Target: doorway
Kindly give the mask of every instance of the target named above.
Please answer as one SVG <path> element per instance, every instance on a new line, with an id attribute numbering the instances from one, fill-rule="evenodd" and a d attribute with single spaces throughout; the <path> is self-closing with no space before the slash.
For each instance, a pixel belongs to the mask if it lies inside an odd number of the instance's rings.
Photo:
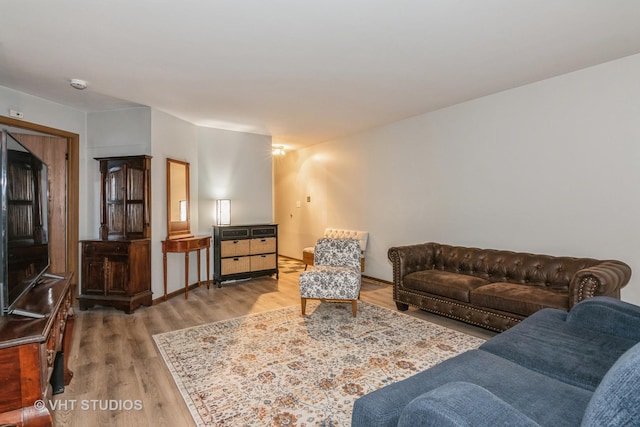
<path id="1" fill-rule="evenodd" d="M 19 142 L 49 166 L 51 172 L 49 176 L 48 203 L 48 232 L 50 263 L 49 271 L 52 273 L 65 272 L 67 267 L 67 238 L 66 234 L 67 226 L 67 153 L 68 144 L 66 138 L 32 133 L 27 134 L 18 130 L 11 133 Z"/>
<path id="2" fill-rule="evenodd" d="M 73 272 L 72 283 L 74 291 L 74 299 L 77 295 L 78 271 L 79 206 L 79 135 L 62 130 L 0 116 L 0 125 L 11 128 L 11 131 L 23 145 L 32 150 L 56 172 L 50 178 L 51 220 L 50 228 L 51 256 L 51 272 Z M 56 231 L 61 234 L 55 236 Z M 63 168 L 64 172 L 59 169 Z"/>

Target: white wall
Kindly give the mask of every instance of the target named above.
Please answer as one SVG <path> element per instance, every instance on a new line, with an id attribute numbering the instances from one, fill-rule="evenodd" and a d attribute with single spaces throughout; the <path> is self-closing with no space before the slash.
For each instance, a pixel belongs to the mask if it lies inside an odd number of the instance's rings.
<path id="1" fill-rule="evenodd" d="M 262 135 L 210 128 L 198 127 L 198 153 L 199 169 L 198 178 L 199 184 L 197 197 L 199 201 L 199 234 L 212 234 L 212 226 L 215 222 L 214 208 L 216 199 L 231 199 L 231 225 L 273 223 L 272 171 L 271 154 L 271 137 Z M 211 250 L 212 275 L 215 269 Z"/>
<path id="2" fill-rule="evenodd" d="M 213 198 L 226 197 L 232 200 L 232 222 L 272 222 L 272 200 L 271 169 L 270 152 L 271 141 L 270 137 L 238 132 L 199 127 L 152 108 L 151 114 L 152 167 L 152 287 L 154 299 L 163 295 L 163 273 L 161 243 L 167 236 L 166 173 L 166 158 L 190 162 L 190 216 L 192 233 L 198 235 L 211 235 Z M 184 254 L 168 254 L 167 284 L 168 292 L 184 289 Z M 190 255 L 189 283 L 197 282 L 197 264 L 194 253 Z M 202 266 L 201 279 L 206 280 L 206 253 L 202 251 L 201 256 Z"/>
<path id="3" fill-rule="evenodd" d="M 636 273 L 623 291 L 623 298 L 640 305 L 640 233 L 637 223 L 640 216 L 640 199 L 637 194 L 640 170 L 640 55 L 635 55 L 412 118 L 350 137 L 317 145 L 292 153 L 274 162 L 275 220 L 280 223 L 280 254 L 300 258 L 302 248 L 311 245 L 326 226 L 368 230 L 370 234 L 365 275 L 388 280 L 392 278 L 391 266 L 386 255 L 390 246 L 430 241 L 558 255 L 619 259 L 628 263 Z M 295 200 L 301 200 L 301 208 L 295 208 Z M 311 195 L 311 203 L 304 202 L 307 195 Z"/>
<path id="4" fill-rule="evenodd" d="M 164 292 L 163 285 L 163 262 L 161 241 L 167 239 L 166 159 L 170 158 L 190 163 L 190 216 L 192 233 L 198 234 L 198 172 L 199 168 L 198 155 L 197 126 L 155 109 L 151 109 L 152 168 L 152 290 L 154 299 L 161 298 Z M 176 290 L 184 289 L 184 254 L 170 253 L 167 257 L 167 287 L 169 293 Z M 190 255 L 189 284 L 197 282 L 197 265 L 195 253 Z M 206 269 L 202 268 L 201 279 L 206 280 Z M 202 257 L 202 265 L 205 266 L 206 259 L 203 250 Z"/>
<path id="5" fill-rule="evenodd" d="M 198 197 L 200 204 L 200 233 L 211 233 L 211 227 L 214 223 L 214 204 L 216 199 L 231 199 L 231 224 L 250 224 L 269 223 L 273 221 L 271 137 L 262 135 L 209 128 L 198 127 L 199 188 Z"/>
<path id="6" fill-rule="evenodd" d="M 232 199 L 232 220 L 236 223 L 252 223 L 269 222 L 273 220 L 271 155 L 271 138 L 266 136 L 198 127 L 161 111 L 145 107 L 141 107 L 94 113 L 87 113 L 0 86 L 0 114 L 8 116 L 10 108 L 21 111 L 27 121 L 79 134 L 80 144 L 80 239 L 97 239 L 99 231 L 99 199 L 100 189 L 98 163 L 93 157 L 148 154 L 152 156 L 151 184 L 152 188 L 152 290 L 154 299 L 163 296 L 163 276 L 161 242 L 167 237 L 166 218 L 166 157 L 190 162 L 190 175 L 191 224 L 193 234 L 211 234 L 212 199 L 225 196 Z M 168 291 L 182 290 L 184 285 L 184 257 L 180 254 L 168 254 Z M 197 264 L 191 255 L 189 274 L 191 284 L 197 280 Z M 203 267 L 202 279 L 206 279 L 206 271 Z"/>
<path id="7" fill-rule="evenodd" d="M 99 239 L 100 213 L 100 182 L 99 163 L 95 158 L 112 156 L 151 155 L 151 109 L 147 107 L 137 107 L 110 111 L 87 113 L 87 127 L 86 154 L 87 163 L 86 174 L 81 176 L 81 182 L 85 182 L 86 190 L 80 192 L 81 203 L 86 204 L 88 215 L 84 218 L 88 228 L 85 234 L 81 234 L 80 239 Z"/>
<path id="8" fill-rule="evenodd" d="M 80 178 L 79 189 L 80 195 L 86 194 L 88 188 L 86 179 L 87 169 L 86 141 L 87 129 L 86 112 L 78 110 L 40 98 L 0 86 L 0 115 L 9 117 L 9 109 L 17 110 L 23 113 L 25 121 L 77 134 L 79 135 L 79 174 Z M 79 236 L 86 235 L 89 229 L 89 225 L 86 220 L 88 216 L 88 203 L 81 197 L 79 211 Z"/>

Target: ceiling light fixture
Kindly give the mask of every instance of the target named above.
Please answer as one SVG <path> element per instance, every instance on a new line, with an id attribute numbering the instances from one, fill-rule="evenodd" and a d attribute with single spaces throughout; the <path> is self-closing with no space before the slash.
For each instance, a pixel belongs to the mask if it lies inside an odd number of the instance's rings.
<path id="1" fill-rule="evenodd" d="M 86 89 L 87 85 L 87 82 L 83 80 L 79 79 L 71 79 L 70 81 L 70 85 L 74 88 L 79 90 L 83 90 Z"/>
<path id="2" fill-rule="evenodd" d="M 277 156 L 283 156 L 286 154 L 284 145 L 273 145 L 272 148 L 272 155 Z"/>

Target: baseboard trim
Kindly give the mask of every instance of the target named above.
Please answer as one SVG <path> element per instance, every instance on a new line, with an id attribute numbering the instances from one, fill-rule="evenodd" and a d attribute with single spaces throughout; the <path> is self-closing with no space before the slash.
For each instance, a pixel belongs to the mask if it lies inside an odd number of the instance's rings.
<path id="1" fill-rule="evenodd" d="M 180 289 L 176 290 L 167 294 L 167 299 L 169 299 L 181 295 L 184 297 L 185 291 L 185 287 Z M 214 282 L 210 280 L 203 280 L 200 282 L 200 286 L 214 286 Z M 158 298 L 157 298 L 152 301 L 152 305 L 156 305 L 161 303 L 165 301 L 163 296 Z M 189 291 L 199 288 L 198 282 L 188 286 Z"/>
<path id="2" fill-rule="evenodd" d="M 364 280 L 378 284 L 390 286 L 393 286 L 393 282 L 369 276 L 363 275 L 362 276 L 363 280 Z"/>

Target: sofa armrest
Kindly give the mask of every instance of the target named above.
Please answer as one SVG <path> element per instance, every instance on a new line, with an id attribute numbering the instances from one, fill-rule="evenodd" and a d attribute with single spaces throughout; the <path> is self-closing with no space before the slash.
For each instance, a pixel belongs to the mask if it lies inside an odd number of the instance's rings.
<path id="1" fill-rule="evenodd" d="M 440 427 L 479 426 L 520 426 L 524 427 L 539 426 L 536 422 L 486 389 L 478 385 L 464 382 L 450 382 L 418 397 L 409 403 L 403 410 L 399 420 L 398 427 L 428 426 Z"/>
<path id="2" fill-rule="evenodd" d="M 567 316 L 567 323 L 594 331 L 632 340 L 640 341 L 640 307 L 614 298 L 609 297 L 599 296 L 583 301 L 571 308 Z"/>
<path id="3" fill-rule="evenodd" d="M 388 251 L 388 257 L 392 264 L 393 268 L 393 278 L 394 286 L 401 286 L 403 277 L 411 273 L 418 271 L 432 269 L 434 264 L 434 243 L 419 244 L 405 246 L 391 247 Z"/>
<path id="4" fill-rule="evenodd" d="M 596 296 L 607 296 L 620 298 L 620 291 L 628 282 L 631 276 L 631 270 L 629 266 L 621 261 L 613 260 L 607 260 L 591 267 L 580 270 L 575 274 L 570 283 L 570 308 L 581 301 Z"/>

